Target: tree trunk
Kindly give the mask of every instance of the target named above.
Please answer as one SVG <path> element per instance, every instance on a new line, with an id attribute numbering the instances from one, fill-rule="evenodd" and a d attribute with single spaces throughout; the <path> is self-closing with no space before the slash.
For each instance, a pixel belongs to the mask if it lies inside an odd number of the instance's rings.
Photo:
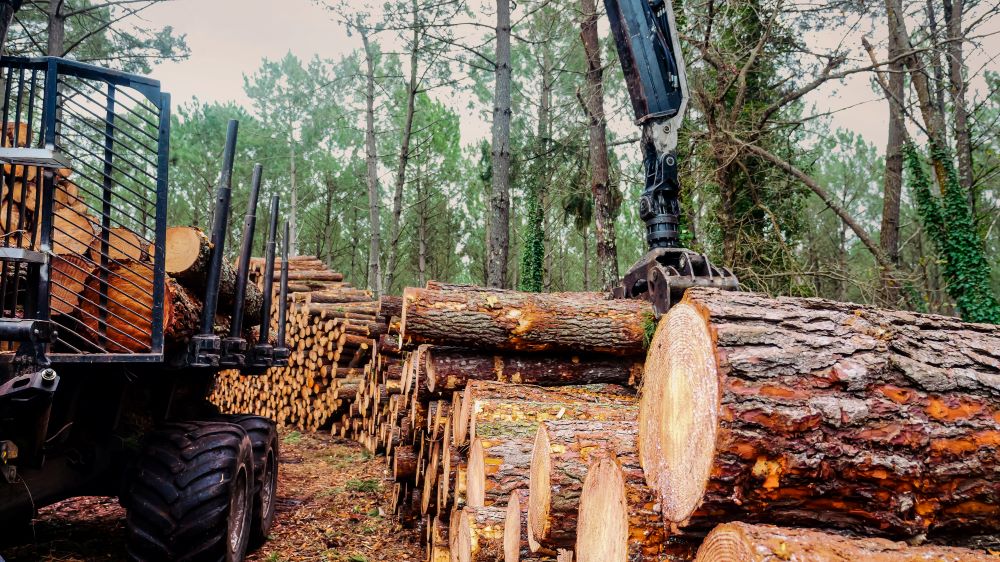
<path id="1" fill-rule="evenodd" d="M 528 525 L 533 543 L 548 549 L 573 548 L 577 539 L 577 520 L 581 490 L 588 471 L 596 460 L 607 456 L 629 458 L 625 463 L 638 467 L 637 446 L 638 425 L 635 417 L 626 421 L 574 420 L 543 421 L 539 426 L 532 446 L 528 506 Z M 662 533 L 658 537 L 662 543 Z M 641 467 L 638 472 L 641 479 Z"/>
<path id="2" fill-rule="evenodd" d="M 587 61 L 586 84 L 584 106 L 589 122 L 589 146 L 591 169 L 591 187 L 594 199 L 594 217 L 596 229 L 596 249 L 603 290 L 610 290 L 619 283 L 614 217 L 616 213 L 615 202 L 610 190 L 615 189 L 609 185 L 609 167 L 603 87 L 603 67 L 601 62 L 597 20 L 598 16 L 594 0 L 581 0 L 582 21 L 581 26 L 581 36 Z"/>
<path id="3" fill-rule="evenodd" d="M 376 299 L 381 295 L 380 258 L 380 221 L 377 150 L 376 146 L 374 114 L 375 80 L 374 54 L 366 30 L 359 29 L 362 39 L 366 57 L 366 160 L 370 229 L 370 236 L 368 270 L 368 287 L 373 293 Z"/>
<path id="4" fill-rule="evenodd" d="M 972 145 L 966 94 L 967 88 L 965 74 L 965 62 L 963 48 L 965 33 L 962 27 L 965 0 L 944 0 L 944 16 L 947 28 L 947 46 L 945 50 L 949 64 L 948 72 L 954 124 L 955 149 L 957 153 L 959 183 L 969 196 L 971 209 L 974 217 L 977 203 L 973 187 Z"/>
<path id="5" fill-rule="evenodd" d="M 494 112 L 492 130 L 492 177 L 488 227 L 487 254 L 487 285 L 496 288 L 505 288 L 509 246 L 509 220 L 510 202 L 509 197 L 511 102 L 511 55 L 510 51 L 511 31 L 510 0 L 497 0 L 495 82 Z"/>
<path id="6" fill-rule="evenodd" d="M 512 351 L 564 351 L 574 353 L 599 353 L 621 356 L 635 356 L 645 352 L 645 325 L 650 315 L 648 302 L 633 300 L 608 300 L 603 294 L 587 293 L 521 293 L 510 291 L 471 290 L 439 291 L 407 287 L 404 291 L 404 308 L 400 326 L 401 340 L 407 344 L 428 343 Z"/>
<path id="7" fill-rule="evenodd" d="M 666 523 L 701 530 L 720 522 L 736 520 L 847 529 L 866 534 L 899 537 L 994 533 L 1000 530 L 1000 509 L 994 501 L 1000 492 L 1000 405 L 996 397 L 1000 327 L 965 323 L 952 318 L 893 311 L 816 299 L 772 298 L 756 294 L 693 289 L 660 322 L 647 358 L 640 407 L 640 454 L 648 483 L 659 492 Z"/>
<path id="8" fill-rule="evenodd" d="M 411 0 L 412 19 L 412 31 L 406 113 L 402 132 L 400 152 L 398 158 L 394 189 L 391 230 L 388 259 L 385 276 L 386 281 L 384 287 L 386 292 L 392 292 L 398 262 L 399 250 L 398 246 L 401 229 L 401 219 L 403 196 L 403 190 L 406 180 L 406 170 L 410 155 L 410 145 L 415 108 L 415 98 L 417 94 L 418 80 L 418 58 L 420 35 L 420 30 L 418 26 L 418 8 L 416 0 Z"/>
<path id="9" fill-rule="evenodd" d="M 172 227 L 167 230 L 165 250 L 165 269 L 167 274 L 175 278 L 188 289 L 201 297 L 204 293 L 211 251 L 211 243 L 203 232 L 193 227 Z M 232 311 L 236 294 L 237 271 L 228 260 L 223 259 L 221 263 L 218 307 L 217 313 L 228 316 Z M 260 324 L 263 317 L 263 293 L 254 283 L 247 283 L 244 299 L 244 314 L 243 325 L 249 327 Z M 289 272 L 289 279 L 302 275 L 303 272 Z"/>
<path id="10" fill-rule="evenodd" d="M 889 125 L 885 165 L 883 203 L 880 237 L 880 246 L 887 259 L 895 265 L 899 265 L 899 239 L 903 160 L 902 149 L 906 136 L 903 105 L 905 96 L 905 70 L 902 60 L 896 60 L 902 53 L 904 48 L 898 43 L 898 36 L 894 31 L 897 20 L 894 14 L 890 13 L 887 19 L 890 30 L 888 42 L 889 70 L 887 95 L 889 104 Z M 895 303 L 898 299 L 898 288 L 889 275 L 883 282 L 886 303 Z"/>
<path id="11" fill-rule="evenodd" d="M 418 178 L 417 183 L 417 193 L 419 200 L 418 248 L 418 285 L 422 286 L 426 282 L 427 274 L 428 225 L 428 207 L 426 199 L 426 194 L 423 188 L 422 180 Z"/>
<path id="12" fill-rule="evenodd" d="M 22 3 L 21 0 L 15 0 L 13 1 L 0 3 L 0 54 L 7 54 L 6 47 L 6 38 L 15 13 L 20 9 Z M 0 80 L 0 85 L 3 85 L 3 80 Z"/>
<path id="13" fill-rule="evenodd" d="M 628 384 L 641 378 L 642 364 L 636 360 L 583 356 L 502 355 L 468 349 L 430 346 L 423 357 L 424 363 L 421 367 L 429 392 L 449 395 L 452 391 L 463 390 L 470 380 L 490 380 L 506 383 L 546 386 L 558 386 L 603 383 Z"/>
<path id="14" fill-rule="evenodd" d="M 289 222 L 289 255 L 294 256 L 298 255 L 298 237 L 297 218 L 298 212 L 297 179 L 296 157 L 294 133 L 290 130 L 290 199 Z"/>
<path id="15" fill-rule="evenodd" d="M 61 57 L 65 54 L 65 19 L 61 13 L 61 9 L 64 3 L 58 0 L 52 0 L 47 3 L 47 37 L 46 56 Z"/>
<path id="16" fill-rule="evenodd" d="M 883 539 L 855 538 L 809 529 L 781 528 L 768 525 L 753 525 L 737 522 L 719 525 L 707 536 L 697 555 L 696 562 L 762 562 L 776 560 L 794 560 L 798 562 L 910 562 L 920 560 L 929 560 L 953 562 L 989 562 L 997 560 L 994 556 L 984 552 L 961 548 L 930 546 L 910 546 L 901 542 L 894 542 Z"/>

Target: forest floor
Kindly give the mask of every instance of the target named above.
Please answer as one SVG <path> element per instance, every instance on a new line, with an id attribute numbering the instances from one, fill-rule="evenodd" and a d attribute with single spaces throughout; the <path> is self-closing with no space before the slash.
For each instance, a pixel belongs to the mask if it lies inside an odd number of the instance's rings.
<path id="1" fill-rule="evenodd" d="M 282 437 L 276 520 L 268 542 L 246 559 L 253 562 L 291 562 L 296 561 L 353 562 L 412 561 L 422 560 L 421 542 L 414 531 L 403 529 L 388 515 L 391 487 L 384 481 L 385 459 L 369 455 L 356 443 L 322 434 L 287 432 Z M 0 554 L 7 562 L 30 561 L 71 562 L 110 561 L 124 560 L 124 511 L 115 498 L 84 497 L 64 501 L 43 509 L 30 532 L 19 543 L 12 536 L 0 539 Z"/>

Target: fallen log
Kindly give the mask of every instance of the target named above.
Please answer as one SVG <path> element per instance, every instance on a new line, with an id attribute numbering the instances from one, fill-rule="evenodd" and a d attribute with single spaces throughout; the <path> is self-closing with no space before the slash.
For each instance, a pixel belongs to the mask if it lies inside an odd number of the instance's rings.
<path id="1" fill-rule="evenodd" d="M 905 543 L 873 538 L 854 538 L 813 530 L 775 527 L 768 525 L 755 525 L 736 522 L 719 525 L 707 536 L 696 557 L 696 562 L 761 562 L 777 560 L 793 560 L 797 562 L 909 562 L 922 561 L 949 562 L 996 562 L 996 556 L 984 552 L 961 548 L 934 546 L 910 546 Z"/>
<path id="2" fill-rule="evenodd" d="M 772 298 L 756 294 L 693 289 L 660 321 L 646 363 L 640 408 L 639 451 L 647 481 L 659 494 L 666 524 L 706 530 L 718 522 L 737 520 L 846 529 L 866 535 L 902 537 L 996 533 L 1000 528 L 1000 384 L 1000 328 L 945 317 L 893 311 L 816 299 Z"/>
<path id="3" fill-rule="evenodd" d="M 469 380 L 486 380 L 543 386 L 558 386 L 603 383 L 626 384 L 641 377 L 642 364 L 636 360 L 573 355 L 569 357 L 525 355 L 502 355 L 461 348 L 430 346 L 424 354 L 421 372 L 426 375 L 426 386 L 430 392 L 445 393 L 464 389 Z"/>
<path id="4" fill-rule="evenodd" d="M 165 252 L 165 267 L 167 274 L 175 278 L 184 286 L 197 294 L 204 294 L 211 252 L 211 242 L 201 230 L 193 227 L 172 227 L 167 229 Z M 228 260 L 223 259 L 220 274 L 218 312 L 227 314 L 232 310 L 236 294 L 236 270 Z M 252 326 L 260 324 L 263 314 L 262 308 L 263 296 L 259 288 L 251 283 L 247 283 L 244 299 L 244 311 L 243 326 Z"/>
<path id="5" fill-rule="evenodd" d="M 510 291 L 468 290 L 439 291 L 416 288 L 405 288 L 403 296 L 403 309 L 400 328 L 401 340 L 407 344 L 431 343 L 513 351 L 565 351 L 573 353 L 599 353 L 623 356 L 635 356 L 644 353 L 645 326 L 652 318 L 649 303 L 636 300 L 609 300 L 597 293 L 522 293 Z"/>

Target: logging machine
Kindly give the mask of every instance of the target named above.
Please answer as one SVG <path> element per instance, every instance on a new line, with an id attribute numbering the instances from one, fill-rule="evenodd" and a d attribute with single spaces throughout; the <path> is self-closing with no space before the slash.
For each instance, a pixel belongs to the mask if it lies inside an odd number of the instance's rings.
<path id="1" fill-rule="evenodd" d="M 28 536 L 13 529 L 30 521 L 40 507 L 77 495 L 117 496 L 127 511 L 127 550 L 132 560 L 242 560 L 248 548 L 265 540 L 273 519 L 279 445 L 274 422 L 259 416 L 223 415 L 206 400 L 220 369 L 236 369 L 250 376 L 288 362 L 282 329 L 275 339 L 270 332 L 279 205 L 277 195 L 270 201 L 265 270 L 259 285 L 247 286 L 262 171 L 257 165 L 250 183 L 237 268 L 225 258 L 238 124 L 230 121 L 223 151 L 210 241 L 202 245 L 206 255 L 194 260 L 203 274 L 200 286 L 183 288 L 167 275 L 165 264 L 173 251 L 167 242 L 170 98 L 155 80 L 57 58 L 0 58 L 0 135 L 0 478 L 0 540 Z M 282 260 L 278 297 L 283 304 L 287 291 L 287 258 Z M 259 295 L 254 316 L 244 307 L 248 288 Z M 281 306 L 275 324 L 284 326 L 285 307 Z M 259 333 L 243 319 L 260 319 Z M 288 253 L 287 235 L 282 241 L 283 259 Z"/>
<path id="2" fill-rule="evenodd" d="M 739 281 L 728 269 L 713 265 L 705 255 L 681 247 L 679 232 L 680 204 L 676 149 L 679 131 L 689 97 L 685 67 L 672 7 L 669 0 L 605 0 L 606 9 L 638 125 L 642 128 L 641 145 L 646 186 L 639 200 L 639 213 L 646 226 L 646 238 L 649 250 L 626 274 L 621 285 L 613 290 L 616 298 L 645 298 L 651 302 L 658 318 L 690 287 L 707 286 L 735 290 Z"/>

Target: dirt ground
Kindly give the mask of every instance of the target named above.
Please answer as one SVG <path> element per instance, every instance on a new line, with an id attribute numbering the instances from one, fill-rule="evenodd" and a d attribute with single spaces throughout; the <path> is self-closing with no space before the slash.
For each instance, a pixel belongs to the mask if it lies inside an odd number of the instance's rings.
<path id="1" fill-rule="evenodd" d="M 276 521 L 268 542 L 248 557 L 248 561 L 265 562 L 315 561 L 320 562 L 368 562 L 422 560 L 420 543 L 415 532 L 403 529 L 388 515 L 390 487 L 385 484 L 385 458 L 371 456 L 355 443 L 321 434 L 285 432 L 282 439 Z M 84 562 L 124 560 L 124 511 L 114 498 L 85 497 L 65 501 L 42 510 L 31 531 L 24 534 L 19 544 L 13 537 L 2 537 L 0 554 L 7 562 L 34 561 Z"/>

